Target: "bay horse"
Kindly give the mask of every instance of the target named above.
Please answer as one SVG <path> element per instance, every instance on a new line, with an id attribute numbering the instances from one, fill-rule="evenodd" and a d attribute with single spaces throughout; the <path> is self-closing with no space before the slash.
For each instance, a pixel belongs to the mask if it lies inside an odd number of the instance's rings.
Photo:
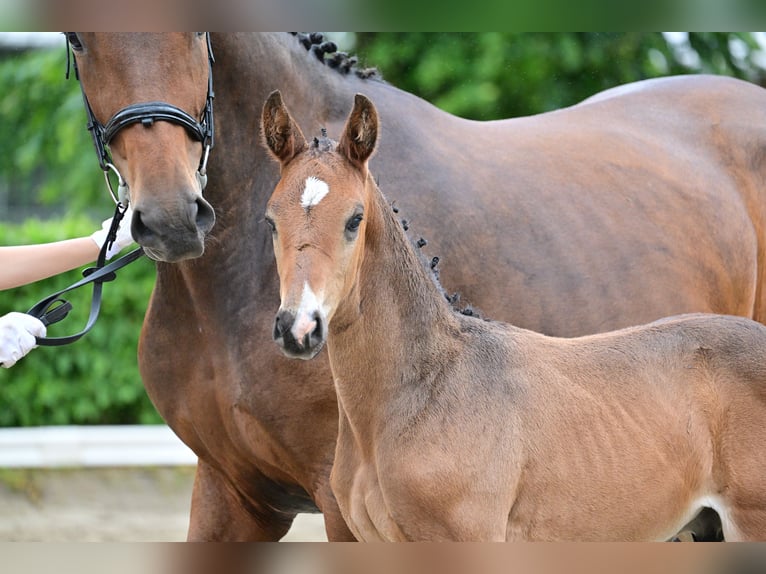
<path id="1" fill-rule="evenodd" d="M 451 115 L 326 51 L 331 48 L 317 37 L 265 33 L 212 34 L 215 144 L 210 153 L 204 197 L 196 174 L 204 147 L 185 127 L 162 121 L 132 124 L 115 133 L 110 145 L 113 163 L 125 178 L 134 212 L 132 234 L 157 262 L 157 277 L 137 350 L 141 376 L 149 396 L 170 427 L 199 457 L 192 497 L 189 540 L 280 540 L 298 512 L 322 512 L 330 540 L 352 539 L 329 486 L 339 415 L 328 362 L 310 365 L 285 359 L 270 340 L 279 294 L 270 231 L 261 219 L 278 176 L 278 169 L 259 142 L 260 105 L 275 88 L 283 92 L 296 120 L 311 134 L 324 127 L 337 140 L 354 94 L 362 91 L 375 101 L 386 132 L 370 165 L 416 234 L 429 240 L 423 256 L 441 258 L 441 283 L 491 317 L 551 335 L 570 336 L 610 330 L 684 312 L 718 312 L 764 320 L 763 264 L 766 92 L 755 85 L 727 78 L 698 76 L 647 81 L 604 94 L 573 107 L 532 117 L 486 122 L 468 121 Z M 205 107 L 209 76 L 208 47 L 203 34 L 152 34 L 69 33 L 82 87 L 96 119 L 103 124 L 127 105 L 163 100 L 200 119 Z"/>
<path id="2" fill-rule="evenodd" d="M 326 343 L 341 415 L 331 485 L 353 535 L 363 541 L 503 541 L 507 540 L 644 541 L 669 539 L 708 504 L 720 514 L 726 540 L 766 540 L 766 326 L 742 317 L 696 314 L 672 317 L 646 325 L 572 339 L 550 337 L 506 324 L 468 317 L 451 308 L 368 169 L 380 129 L 375 105 L 359 93 L 337 145 L 317 138 L 309 145 L 276 91 L 263 104 L 264 141 L 281 166 L 281 177 L 266 207 L 280 281 L 281 302 L 274 326 L 274 339 L 289 358 L 312 359 Z"/>

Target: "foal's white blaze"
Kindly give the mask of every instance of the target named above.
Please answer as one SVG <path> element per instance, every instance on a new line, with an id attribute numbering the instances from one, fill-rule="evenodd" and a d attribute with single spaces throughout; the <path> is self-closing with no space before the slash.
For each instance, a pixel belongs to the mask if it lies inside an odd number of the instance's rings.
<path id="1" fill-rule="evenodd" d="M 297 341 L 301 341 L 306 335 L 311 333 L 317 327 L 315 316 L 317 312 L 323 321 L 326 315 L 320 304 L 319 300 L 307 282 L 305 282 L 299 306 L 295 314 L 295 320 L 291 329 L 291 333 Z"/>
<path id="2" fill-rule="evenodd" d="M 312 176 L 309 176 L 306 180 L 304 190 L 301 199 L 301 205 L 306 209 L 316 205 L 326 196 L 329 191 L 329 187 L 327 183 L 319 179 Z"/>

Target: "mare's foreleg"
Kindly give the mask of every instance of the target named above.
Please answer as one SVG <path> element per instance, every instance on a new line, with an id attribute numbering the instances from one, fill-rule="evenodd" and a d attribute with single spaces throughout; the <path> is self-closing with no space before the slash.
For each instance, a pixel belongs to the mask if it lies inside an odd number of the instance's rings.
<path id="1" fill-rule="evenodd" d="M 257 508 L 243 499 L 225 477 L 215 469 L 203 461 L 199 460 L 195 477 L 192 496 L 189 528 L 187 537 L 188 541 L 278 541 L 287 533 L 291 526 L 296 514 L 276 511 L 266 505 Z"/>

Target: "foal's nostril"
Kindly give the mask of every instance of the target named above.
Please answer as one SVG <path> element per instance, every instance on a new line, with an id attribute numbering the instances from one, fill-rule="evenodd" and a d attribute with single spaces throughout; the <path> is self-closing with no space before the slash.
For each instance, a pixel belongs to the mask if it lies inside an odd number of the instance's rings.
<path id="1" fill-rule="evenodd" d="M 284 326 L 282 321 L 280 321 L 280 317 L 278 314 L 275 320 L 273 334 L 273 339 L 276 340 L 280 339 L 284 337 Z"/>
<path id="2" fill-rule="evenodd" d="M 312 347 L 319 343 L 323 341 L 323 324 L 322 319 L 319 312 L 314 312 L 313 318 L 316 324 L 315 328 L 311 331 L 310 335 L 307 335 L 307 347 Z"/>
<path id="3" fill-rule="evenodd" d="M 292 339 L 290 332 L 294 319 L 292 313 L 283 310 L 279 311 L 275 319 L 273 334 L 273 340 L 280 342 L 287 342 L 287 339 Z"/>

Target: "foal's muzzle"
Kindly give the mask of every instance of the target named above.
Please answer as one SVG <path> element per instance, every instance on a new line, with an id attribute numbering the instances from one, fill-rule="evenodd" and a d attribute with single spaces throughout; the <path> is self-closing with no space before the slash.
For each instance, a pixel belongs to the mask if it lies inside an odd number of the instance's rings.
<path id="1" fill-rule="evenodd" d="M 286 356 L 291 358 L 310 359 L 316 356 L 324 345 L 326 332 L 323 319 L 317 311 L 308 316 L 300 317 L 296 322 L 296 316 L 289 310 L 280 310 L 275 319 L 273 335 L 274 340 Z"/>

